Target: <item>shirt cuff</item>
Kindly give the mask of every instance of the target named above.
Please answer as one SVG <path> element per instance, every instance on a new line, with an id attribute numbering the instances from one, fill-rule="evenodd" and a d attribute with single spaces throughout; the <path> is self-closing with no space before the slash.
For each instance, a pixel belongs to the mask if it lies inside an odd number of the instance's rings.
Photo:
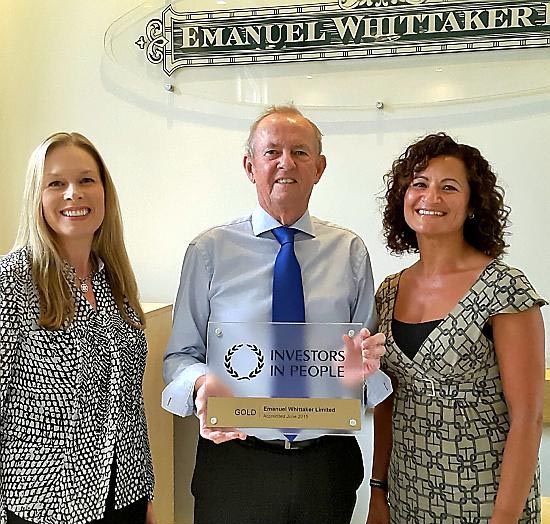
<path id="1" fill-rule="evenodd" d="M 365 404 L 366 408 L 373 408 L 390 396 L 393 391 L 391 380 L 384 372 L 378 370 L 378 371 L 368 376 L 365 381 Z"/>
<path id="2" fill-rule="evenodd" d="M 166 410 L 172 413 L 183 417 L 191 415 L 194 410 L 194 405 L 193 396 L 195 383 L 198 378 L 207 373 L 207 368 L 206 364 L 198 363 L 187 367 L 177 374 L 175 379 L 166 386 L 162 393 L 162 407 Z"/>

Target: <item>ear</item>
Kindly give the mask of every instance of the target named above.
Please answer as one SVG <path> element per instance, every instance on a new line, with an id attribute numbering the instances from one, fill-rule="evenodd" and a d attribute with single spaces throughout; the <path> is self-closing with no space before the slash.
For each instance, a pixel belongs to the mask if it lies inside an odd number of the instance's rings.
<path id="1" fill-rule="evenodd" d="M 255 179 L 253 171 L 253 167 L 251 158 L 250 158 L 247 153 L 243 158 L 243 166 L 247 176 L 250 181 L 254 184 L 255 184 Z"/>
<path id="2" fill-rule="evenodd" d="M 317 169 L 315 181 L 314 183 L 317 184 L 321 178 L 326 168 L 326 158 L 322 153 L 319 157 L 317 161 Z"/>

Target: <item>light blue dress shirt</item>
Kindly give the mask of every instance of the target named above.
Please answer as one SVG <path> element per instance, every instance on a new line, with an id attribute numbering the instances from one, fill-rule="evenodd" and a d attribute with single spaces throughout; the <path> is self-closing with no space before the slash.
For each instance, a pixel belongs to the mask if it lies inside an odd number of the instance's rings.
<path id="1" fill-rule="evenodd" d="M 177 413 L 184 416 L 194 413 L 193 392 L 196 379 L 206 373 L 206 343 L 208 322 L 270 322 L 272 310 L 272 283 L 274 262 L 280 246 L 270 230 L 282 225 L 258 206 L 252 214 L 206 231 L 190 243 L 185 256 L 174 310 L 172 334 L 164 357 L 164 379 L 168 384 L 177 378 L 179 396 L 187 402 Z M 298 230 L 295 237 L 295 251 L 302 270 L 306 322 L 333 323 L 359 322 L 373 332 L 376 327 L 376 318 L 372 272 L 368 252 L 362 239 L 348 229 L 311 217 L 307 211 L 292 227 Z"/>

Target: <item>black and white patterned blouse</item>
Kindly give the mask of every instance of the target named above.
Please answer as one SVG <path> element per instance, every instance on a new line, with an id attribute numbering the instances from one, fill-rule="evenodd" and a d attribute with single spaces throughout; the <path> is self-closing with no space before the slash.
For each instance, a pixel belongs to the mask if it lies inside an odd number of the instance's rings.
<path id="1" fill-rule="evenodd" d="M 80 291 L 74 290 L 75 319 L 66 329 L 48 330 L 36 326 L 39 313 L 38 295 L 32 280 L 27 250 L 23 249 L 10 254 L 0 260 L 0 524 L 5 522 L 7 508 L 27 520 L 42 524 L 79 524 L 102 518 L 108 490 L 112 462 L 116 455 L 117 471 L 115 505 L 118 509 L 146 496 L 152 498 L 153 476 L 142 392 L 142 384 L 147 348 L 143 331 L 132 327 L 123 320 L 115 303 L 103 267 L 94 275 L 92 280 L 97 306 L 95 312 Z"/>

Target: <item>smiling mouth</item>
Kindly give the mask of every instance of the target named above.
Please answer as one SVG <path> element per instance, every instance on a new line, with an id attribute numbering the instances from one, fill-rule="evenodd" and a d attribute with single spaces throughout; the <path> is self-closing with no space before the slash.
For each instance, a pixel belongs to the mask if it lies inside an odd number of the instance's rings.
<path id="1" fill-rule="evenodd" d="M 438 211 L 432 210 L 420 209 L 416 212 L 422 216 L 444 216 L 445 213 Z"/>
<path id="2" fill-rule="evenodd" d="M 291 178 L 282 178 L 277 180 L 276 179 L 276 183 L 285 185 L 286 184 L 291 184 L 296 183 L 296 180 Z"/>
<path id="3" fill-rule="evenodd" d="M 80 208 L 82 209 L 72 210 L 63 210 L 62 209 L 61 214 L 66 217 L 82 217 L 87 215 L 91 212 L 90 208 Z"/>

